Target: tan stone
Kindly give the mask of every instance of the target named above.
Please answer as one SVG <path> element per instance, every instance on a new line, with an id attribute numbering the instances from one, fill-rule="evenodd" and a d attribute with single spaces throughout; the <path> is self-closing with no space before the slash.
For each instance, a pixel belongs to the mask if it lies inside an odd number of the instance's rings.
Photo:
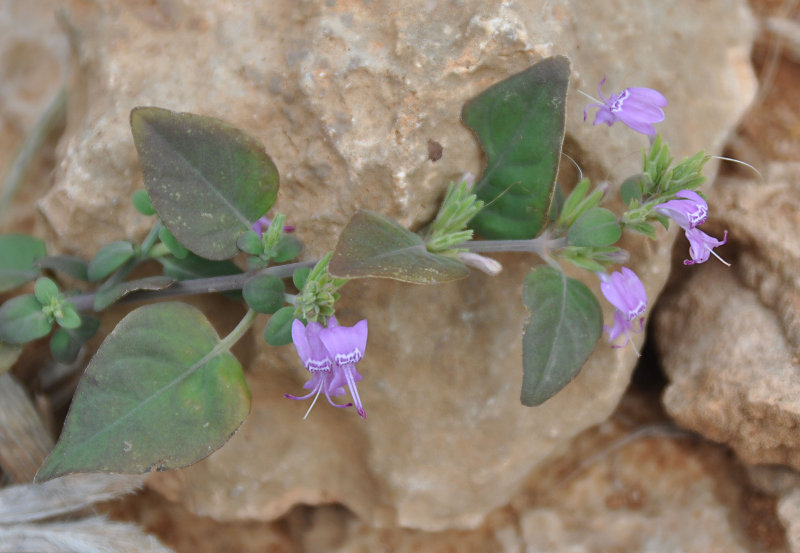
<path id="1" fill-rule="evenodd" d="M 379 210 L 414 228 L 430 219 L 449 180 L 480 169 L 479 149 L 471 133 L 457 121 L 462 103 L 486 87 L 548 55 L 566 53 L 574 62 L 568 109 L 568 154 L 577 156 L 588 177 L 618 180 L 637 170 L 639 150 L 647 141 L 622 126 L 594 128 L 581 122 L 584 99 L 575 89 L 592 92 L 604 74 L 609 77 L 606 93 L 631 85 L 656 86 L 671 100 L 667 120 L 660 128 L 681 156 L 703 148 L 715 152 L 751 97 L 755 86 L 748 59 L 752 27 L 744 1 L 635 5 L 619 0 L 604 4 L 478 1 L 462 3 L 396 2 L 284 2 L 245 3 L 233 1 L 126 3 L 67 1 L 67 17 L 79 38 L 77 83 L 54 189 L 39 203 L 63 250 L 89 255 L 111 239 L 142 237 L 148 224 L 126 202 L 140 180 L 126 118 L 135 105 L 151 105 L 217 116 L 261 138 L 283 176 L 278 205 L 306 243 L 309 259 L 333 247 L 337 233 L 357 207 Z M 212 458 L 180 473 L 160 475 L 150 484 L 202 513 L 224 518 L 276 518 L 297 502 L 342 502 L 368 522 L 431 529 L 476 526 L 491 509 L 505 503 L 532 468 L 555 448 L 611 413 L 627 383 L 636 358 L 630 350 L 611 350 L 601 343 L 579 378 L 546 405 L 530 410 L 519 406 L 520 329 L 526 315 L 518 297 L 522 278 L 535 259 L 502 257 L 506 271 L 493 282 L 479 274 L 459 283 L 429 288 L 382 282 L 354 283 L 345 289 L 340 318 L 347 324 L 368 316 L 371 330 L 361 390 L 369 419 L 319 406 L 302 422 L 303 406 L 281 398 L 281 393 L 299 391 L 304 376 L 291 348 L 258 347 L 249 377 L 255 398 L 251 417 L 236 437 Z M 654 299 L 667 276 L 667 241 L 654 245 L 634 237 L 624 243 L 635 253 L 632 263 Z M 429 160 L 428 140 L 443 146 L 441 160 Z M 586 278 L 597 293 L 596 278 Z"/>

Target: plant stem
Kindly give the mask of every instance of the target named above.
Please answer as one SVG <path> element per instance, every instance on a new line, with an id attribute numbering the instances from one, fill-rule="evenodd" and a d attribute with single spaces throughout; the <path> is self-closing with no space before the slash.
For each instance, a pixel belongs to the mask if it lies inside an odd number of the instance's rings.
<path id="1" fill-rule="evenodd" d="M 166 289 L 154 291 L 136 291 L 121 299 L 118 303 L 150 301 L 173 297 L 238 290 L 242 289 L 246 282 L 259 275 L 272 275 L 281 278 L 290 278 L 298 268 L 315 266 L 319 260 L 310 260 L 265 268 L 233 275 L 179 281 Z M 535 239 L 519 240 L 491 240 L 467 242 L 456 246 L 474 252 L 525 252 L 534 253 L 544 258 L 552 251 L 566 246 L 565 238 L 554 239 L 544 236 Z M 69 299 L 78 311 L 88 311 L 93 309 L 94 293 L 89 293 L 74 296 Z M 153 235 L 158 236 L 155 226 L 148 238 Z M 142 251 L 146 251 L 144 247 L 148 240 L 143 243 Z"/>
<path id="2" fill-rule="evenodd" d="M 226 336 L 213 348 L 212 353 L 219 353 L 225 351 L 229 351 L 234 344 L 247 332 L 252 325 L 258 313 L 252 309 L 248 309 L 247 313 L 232 331 Z"/>

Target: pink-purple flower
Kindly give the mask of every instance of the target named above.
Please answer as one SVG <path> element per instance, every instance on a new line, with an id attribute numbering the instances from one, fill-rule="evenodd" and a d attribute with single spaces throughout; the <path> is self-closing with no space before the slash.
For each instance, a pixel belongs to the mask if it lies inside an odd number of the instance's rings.
<path id="1" fill-rule="evenodd" d="M 707 221 L 708 215 L 708 206 L 705 200 L 697 193 L 691 190 L 682 190 L 676 193 L 677 198 L 660 204 L 654 207 L 655 212 L 671 218 L 685 231 L 685 235 L 690 244 L 690 259 L 684 260 L 684 265 L 689 265 L 706 262 L 711 254 L 713 255 L 726 265 L 730 265 L 712 250 L 726 243 L 728 234 L 727 229 L 721 241 L 706 234 L 696 227 Z"/>
<path id="2" fill-rule="evenodd" d="M 251 227 L 254 232 L 260 236 L 268 229 L 271 224 L 272 220 L 266 216 L 263 216 L 253 223 Z M 291 225 L 283 225 L 283 232 L 291 232 L 295 230 L 295 227 Z"/>
<path id="3" fill-rule="evenodd" d="M 601 290 L 606 299 L 616 308 L 614 315 L 614 327 L 604 326 L 604 330 L 609 333 L 609 342 L 613 342 L 618 337 L 624 333 L 626 341 L 620 345 L 611 346 L 617 348 L 626 346 L 630 339 L 629 332 L 641 332 L 644 322 L 642 316 L 647 306 L 647 296 L 643 284 L 637 275 L 627 267 L 623 267 L 620 272 L 615 272 L 610 275 L 603 273 L 597 273 L 601 280 Z M 634 328 L 634 322 L 639 319 L 638 328 Z"/>
<path id="4" fill-rule="evenodd" d="M 662 108 L 667 105 L 667 100 L 661 93 L 651 88 L 637 87 L 626 88 L 618 94 L 612 94 L 607 100 L 603 95 L 601 90 L 606 79 L 604 78 L 598 86 L 598 93 L 602 101 L 587 105 L 584 111 L 584 121 L 587 117 L 587 110 L 591 107 L 598 107 L 593 125 L 604 123 L 610 126 L 616 122 L 621 121 L 635 131 L 651 136 L 656 134 L 653 124 L 664 120 L 665 116 Z"/>
<path id="5" fill-rule="evenodd" d="M 364 356 L 368 331 L 366 318 L 352 327 L 340 326 L 335 317 L 331 317 L 326 328 L 316 322 L 309 322 L 307 326 L 295 318 L 292 327 L 292 339 L 298 354 L 306 369 L 312 374 L 312 378 L 303 386 L 311 392 L 303 396 L 295 396 L 284 393 L 284 397 L 297 400 L 314 399 L 305 416 L 307 416 L 320 394 L 324 394 L 332 406 L 343 408 L 355 404 L 357 412 L 362 418 L 366 417 L 356 385 L 364 377 L 356 370 L 356 365 Z M 338 404 L 333 401 L 332 397 L 344 395 L 346 386 L 349 390 L 354 403 Z"/>

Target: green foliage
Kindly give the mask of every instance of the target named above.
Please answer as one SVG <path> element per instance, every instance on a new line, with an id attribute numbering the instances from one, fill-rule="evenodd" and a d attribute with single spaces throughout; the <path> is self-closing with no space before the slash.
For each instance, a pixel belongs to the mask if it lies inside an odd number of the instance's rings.
<path id="1" fill-rule="evenodd" d="M 532 315 L 525 325 L 523 340 L 523 381 L 521 395 L 521 402 L 527 406 L 539 405 L 554 395 L 570 382 L 578 373 L 593 349 L 602 329 L 602 313 L 596 298 L 584 284 L 549 266 L 542 266 L 534 269 L 526 277 L 523 290 L 523 302 Z"/>
<path id="2" fill-rule="evenodd" d="M 308 267 L 300 267 L 294 271 L 292 279 L 293 279 L 293 283 L 298 290 L 302 290 L 305 283 L 312 270 Z"/>
<path id="3" fill-rule="evenodd" d="M 553 197 L 565 128 L 565 104 L 571 64 L 566 57 L 556 56 L 544 60 L 526 70 L 490 87 L 465 105 L 462 111 L 462 122 L 475 132 L 488 159 L 484 173 L 473 190 L 486 205 L 472 220 L 471 226 L 484 237 L 496 239 L 522 239 L 535 237 L 545 226 Z"/>
<path id="4" fill-rule="evenodd" d="M 264 338 L 267 343 L 273 346 L 279 346 L 286 345 L 292 342 L 291 331 L 291 327 L 295 318 L 295 307 L 288 306 L 280 309 L 271 316 L 264 330 Z"/>
<path id="5" fill-rule="evenodd" d="M 139 107 L 131 111 L 131 125 L 135 144 L 139 154 L 144 182 L 154 207 L 163 222 L 180 243 L 199 256 L 215 260 L 230 258 L 237 253 L 236 238 L 272 207 L 277 195 L 279 179 L 277 169 L 258 141 L 236 128 L 217 119 L 186 113 L 178 113 L 154 107 Z"/>
<path id="6" fill-rule="evenodd" d="M 153 276 L 129 281 L 119 280 L 111 278 L 107 281 L 97 290 L 95 294 L 93 307 L 95 311 L 102 311 L 122 298 L 134 292 L 142 290 L 162 290 L 174 283 L 175 279 L 169 276 Z"/>
<path id="7" fill-rule="evenodd" d="M 141 213 L 142 215 L 149 216 L 155 215 L 156 212 L 152 205 L 150 198 L 146 190 L 139 189 L 135 191 L 132 196 L 131 201 L 135 209 Z"/>
<path id="8" fill-rule="evenodd" d="M 449 185 L 447 193 L 433 222 L 426 243 L 427 250 L 434 253 L 456 253 L 464 249 L 453 250 L 454 246 L 472 239 L 473 233 L 472 229 L 466 229 L 467 224 L 481 209 L 484 205 L 468 188 L 465 181 L 457 185 L 453 182 Z"/>
<path id="9" fill-rule="evenodd" d="M 580 215 L 569 228 L 567 235 L 567 241 L 569 245 L 599 247 L 609 246 L 615 243 L 620 239 L 622 230 L 615 214 L 605 208 L 593 207 Z"/>
<path id="10" fill-rule="evenodd" d="M 232 262 L 227 260 L 221 261 L 208 260 L 190 253 L 185 257 L 181 259 L 170 256 L 163 256 L 158 258 L 159 263 L 161 264 L 165 275 L 177 280 L 188 280 L 200 278 L 205 278 L 242 273 L 240 268 Z"/>
<path id="11" fill-rule="evenodd" d="M 386 278 L 419 284 L 428 284 L 451 281 L 466 277 L 469 271 L 462 263 L 450 257 L 429 252 L 423 240 L 418 236 L 387 217 L 371 211 L 359 210 L 354 214 L 341 234 L 328 269 L 332 275 L 343 278 Z"/>
<path id="12" fill-rule="evenodd" d="M 51 319 L 43 313 L 41 304 L 34 294 L 25 294 L 6 301 L 0 308 L 0 342 L 11 344 L 21 344 L 32 341 L 45 336 L 50 332 L 52 325 Z"/>
<path id="13" fill-rule="evenodd" d="M 35 265 L 42 269 L 48 269 L 66 274 L 76 279 L 84 281 L 88 281 L 88 262 L 81 258 L 65 255 L 57 255 L 44 257 L 36 261 Z"/>
<path id="14" fill-rule="evenodd" d="M 60 439 L 36 476 L 40 482 L 71 473 L 96 471 L 139 474 L 187 466 L 205 457 L 225 443 L 243 421 L 249 412 L 250 396 L 239 362 L 221 344 L 216 332 L 201 312 L 187 304 L 168 302 L 142 307 L 128 314 L 105 340 L 88 366 L 78 386 Z"/>
<path id="15" fill-rule="evenodd" d="M 347 283 L 347 279 L 336 278 L 330 274 L 329 269 L 332 253 L 329 253 L 321 259 L 307 275 L 304 280 L 300 292 L 295 298 L 294 317 L 307 321 L 325 323 L 335 313 L 335 303 L 340 297 L 338 289 Z"/>
<path id="16" fill-rule="evenodd" d="M 259 313 L 264 313 L 271 314 L 282 308 L 285 302 L 285 286 L 282 279 L 275 276 L 266 274 L 256 276 L 249 280 L 244 286 L 242 292 L 244 298 L 250 308 Z"/>
<path id="17" fill-rule="evenodd" d="M 51 353 L 56 360 L 63 363 L 70 363 L 74 362 L 78 355 L 82 346 L 95 335 L 100 323 L 98 319 L 84 315 L 81 319 L 81 325 L 74 329 L 58 328 L 53 334 L 50 341 L 50 349 Z"/>
<path id="18" fill-rule="evenodd" d="M 244 252 L 253 255 L 258 255 L 262 253 L 262 239 L 254 230 L 247 230 L 240 235 L 237 239 L 237 247 Z"/>
<path id="19" fill-rule="evenodd" d="M 95 282 L 103 280 L 130 260 L 135 257 L 136 253 L 134 246 L 130 242 L 124 241 L 115 241 L 101 248 L 90 262 L 88 266 L 88 276 L 90 281 Z"/>
<path id="20" fill-rule="evenodd" d="M 39 271 L 35 264 L 40 259 L 46 256 L 46 249 L 44 243 L 39 239 L 23 234 L 0 235 L 0 293 L 9 291 L 35 279 L 39 275 Z"/>
<path id="21" fill-rule="evenodd" d="M 590 181 L 587 179 L 582 179 L 576 186 L 566 199 L 555 226 L 562 228 L 570 228 L 577 219 L 587 211 L 597 206 L 601 200 L 603 196 L 602 190 L 596 189 L 589 194 Z"/>
<path id="22" fill-rule="evenodd" d="M 182 259 L 186 258 L 189 252 L 172 234 L 167 227 L 160 227 L 158 234 L 160 240 L 174 257 L 178 259 Z"/>

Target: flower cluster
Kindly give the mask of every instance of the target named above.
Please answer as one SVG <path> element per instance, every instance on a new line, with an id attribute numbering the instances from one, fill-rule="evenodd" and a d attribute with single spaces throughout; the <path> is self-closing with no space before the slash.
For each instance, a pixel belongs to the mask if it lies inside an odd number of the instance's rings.
<path id="1" fill-rule="evenodd" d="M 712 250 L 727 243 L 727 229 L 721 241 L 706 234 L 697 228 L 708 219 L 708 206 L 705 200 L 698 194 L 691 190 L 682 190 L 676 193 L 677 198 L 657 205 L 654 209 L 657 213 L 671 218 L 685 231 L 685 235 L 690 244 L 690 259 L 684 261 L 684 265 L 689 265 L 706 262 L 712 254 L 723 263 L 728 266 L 730 265 Z"/>
<path id="2" fill-rule="evenodd" d="M 630 340 L 629 332 L 640 332 L 645 324 L 642 316 L 647 306 L 647 295 L 641 280 L 630 268 L 623 267 L 620 272 L 615 272 L 610 275 L 603 273 L 598 273 L 601 283 L 601 290 L 606 299 L 616 308 L 613 327 L 604 326 L 604 330 L 609 333 L 609 342 L 613 342 L 616 338 L 624 333 L 625 339 L 624 344 L 612 346 L 618 348 L 624 347 Z M 634 321 L 639 320 L 638 328 L 634 328 Z"/>
<path id="3" fill-rule="evenodd" d="M 342 408 L 354 405 L 361 418 L 366 418 L 356 385 L 364 377 L 356 370 L 356 365 L 364 356 L 368 332 L 367 319 L 362 320 L 352 327 L 340 326 L 335 317 L 331 317 L 326 328 L 317 322 L 310 322 L 306 325 L 296 318 L 292 326 L 292 339 L 298 354 L 306 369 L 311 373 L 312 377 L 303 387 L 311 392 L 301 397 L 284 394 L 287 399 L 304 400 L 313 396 L 314 400 L 303 418 L 305 419 L 321 393 L 325 395 L 331 405 Z M 348 386 L 353 403 L 337 404 L 332 400 L 332 396 L 344 395 L 344 386 Z"/>
<path id="4" fill-rule="evenodd" d="M 606 79 L 604 78 L 598 86 L 598 93 L 603 101 L 587 105 L 584 110 L 584 121 L 587 117 L 587 110 L 591 107 L 598 107 L 593 125 L 604 123 L 610 126 L 619 120 L 635 131 L 651 136 L 656 134 L 653 124 L 664 120 L 665 116 L 662 108 L 667 105 L 667 99 L 659 92 L 650 88 L 636 87 L 626 88 L 618 94 L 612 94 L 607 100 L 603 95 L 601 90 Z"/>

